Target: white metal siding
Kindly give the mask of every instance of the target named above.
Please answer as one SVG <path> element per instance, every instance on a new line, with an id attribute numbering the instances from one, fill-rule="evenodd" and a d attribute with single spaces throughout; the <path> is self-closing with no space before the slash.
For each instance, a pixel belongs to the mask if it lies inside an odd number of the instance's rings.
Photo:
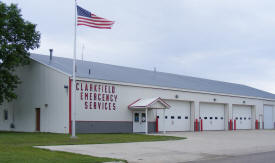
<path id="1" fill-rule="evenodd" d="M 10 130 L 28 132 L 34 132 L 36 125 L 36 119 L 35 108 L 40 108 L 40 131 L 43 132 L 68 133 L 69 129 L 68 127 L 69 123 L 69 106 L 68 89 L 64 89 L 64 85 L 68 85 L 69 80 L 68 76 L 54 70 L 39 63 L 35 61 L 31 61 L 30 65 L 19 68 L 16 73 L 21 78 L 22 82 L 16 90 L 18 97 L 17 99 L 10 103 L 10 114 L 13 114 L 14 120 L 13 121 L 9 121 L 7 130 Z M 15 127 L 14 129 L 9 128 L 11 123 L 14 123 Z M 0 130 L 2 125 L 0 124 Z M 47 107 L 44 105 L 47 104 Z"/>

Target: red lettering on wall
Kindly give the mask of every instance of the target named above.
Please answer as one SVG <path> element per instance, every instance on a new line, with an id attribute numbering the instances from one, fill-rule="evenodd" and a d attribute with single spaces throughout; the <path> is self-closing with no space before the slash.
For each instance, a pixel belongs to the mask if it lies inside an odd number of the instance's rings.
<path id="1" fill-rule="evenodd" d="M 75 86 L 76 91 L 78 91 L 80 97 L 80 101 L 83 103 L 80 105 L 86 109 L 96 109 L 104 111 L 105 110 L 117 110 L 118 108 L 117 103 L 119 99 L 118 100 L 118 96 L 116 93 L 116 87 L 111 85 L 105 84 L 97 84 L 85 81 L 76 83 L 76 88 Z"/>
<path id="2" fill-rule="evenodd" d="M 99 102 L 98 102 L 98 107 L 99 111 L 101 107 L 101 103 Z"/>
<path id="3" fill-rule="evenodd" d="M 85 109 L 88 109 L 88 102 L 85 102 Z"/>
<path id="4" fill-rule="evenodd" d="M 85 100 L 88 100 L 88 93 L 85 93 Z"/>
<path id="5" fill-rule="evenodd" d="M 107 103 L 105 101 L 104 106 L 105 104 L 105 110 L 107 110 Z"/>
<path id="6" fill-rule="evenodd" d="M 115 88 L 116 87 L 112 86 L 112 93 L 115 93 Z"/>
<path id="7" fill-rule="evenodd" d="M 109 110 L 111 110 L 111 103 L 108 103 L 109 107 Z"/>
<path id="8" fill-rule="evenodd" d="M 108 86 L 108 93 L 111 93 L 111 86 Z"/>
<path id="9" fill-rule="evenodd" d="M 98 101 L 101 101 L 101 94 L 98 94 Z"/>
<path id="10" fill-rule="evenodd" d="M 106 101 L 109 101 L 109 96 L 110 95 L 106 94 Z"/>
<path id="11" fill-rule="evenodd" d="M 93 86 L 94 85 L 90 84 L 90 92 L 94 91 L 93 90 Z"/>
<path id="12" fill-rule="evenodd" d="M 102 94 L 102 101 L 105 101 L 105 94 Z"/>
<path id="13" fill-rule="evenodd" d="M 85 87 L 85 91 L 88 91 L 88 84 L 86 83 Z"/>
<path id="14" fill-rule="evenodd" d="M 95 102 L 97 99 L 97 95 L 98 94 L 94 93 L 94 98 Z"/>
<path id="15" fill-rule="evenodd" d="M 105 85 L 104 90 L 106 94 L 107 92 L 107 85 Z"/>
<path id="16" fill-rule="evenodd" d="M 97 107 L 96 102 L 94 102 L 94 109 L 98 108 Z"/>
<path id="17" fill-rule="evenodd" d="M 80 99 L 83 100 L 83 92 L 81 92 L 80 95 Z"/>
<path id="18" fill-rule="evenodd" d="M 94 92 L 97 92 L 97 85 L 95 83 L 94 88 Z"/>
<path id="19" fill-rule="evenodd" d="M 98 92 L 101 92 L 101 85 L 98 85 Z"/>
<path id="20" fill-rule="evenodd" d="M 92 109 L 93 102 L 90 102 L 90 109 Z"/>
<path id="21" fill-rule="evenodd" d="M 91 92 L 90 94 L 90 102 L 92 99 L 93 94 Z"/>

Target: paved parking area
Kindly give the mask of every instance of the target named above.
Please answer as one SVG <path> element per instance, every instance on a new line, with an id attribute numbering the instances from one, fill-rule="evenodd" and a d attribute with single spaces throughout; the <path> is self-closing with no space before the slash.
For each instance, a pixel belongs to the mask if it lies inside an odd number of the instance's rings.
<path id="1" fill-rule="evenodd" d="M 192 132 L 187 132 L 167 133 L 167 135 L 182 137 L 188 137 L 184 140 L 171 141 L 151 142 L 128 143 L 108 144 L 80 145 L 50 146 L 40 147 L 43 148 L 58 151 L 63 151 L 83 154 L 101 157 L 107 157 L 125 159 L 131 163 L 146 162 L 157 162 L 162 163 L 173 162 L 182 162 L 195 161 L 207 159 L 214 159 L 233 156 L 264 152 L 275 151 L 275 130 L 248 130 L 244 131 L 214 131 Z"/>

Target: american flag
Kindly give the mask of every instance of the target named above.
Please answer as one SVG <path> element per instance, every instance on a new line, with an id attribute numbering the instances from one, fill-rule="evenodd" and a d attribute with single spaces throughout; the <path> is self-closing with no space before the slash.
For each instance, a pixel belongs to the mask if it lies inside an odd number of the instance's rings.
<path id="1" fill-rule="evenodd" d="M 79 6 L 77 6 L 77 26 L 82 25 L 94 28 L 105 29 L 111 29 L 111 28 L 114 23 L 114 21 L 112 21 L 99 17 L 84 9 Z"/>

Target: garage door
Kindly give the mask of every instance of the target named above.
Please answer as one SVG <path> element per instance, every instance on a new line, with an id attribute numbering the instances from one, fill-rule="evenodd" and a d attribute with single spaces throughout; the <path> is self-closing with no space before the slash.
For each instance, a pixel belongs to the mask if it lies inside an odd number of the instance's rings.
<path id="1" fill-rule="evenodd" d="M 203 130 L 224 130 L 224 111 L 225 105 L 221 104 L 205 103 L 200 103 L 200 119 L 202 119 L 202 122 Z"/>
<path id="2" fill-rule="evenodd" d="M 273 129 L 273 107 L 271 106 L 265 105 L 264 108 L 264 129 Z"/>
<path id="3" fill-rule="evenodd" d="M 163 110 L 157 110 L 157 116 L 159 116 L 159 131 L 163 131 L 164 127 L 163 118 L 165 118 L 165 126 L 166 131 L 190 131 L 190 102 L 171 101 L 165 101 L 172 107 L 165 111 L 165 117 L 163 115 Z"/>
<path id="4" fill-rule="evenodd" d="M 236 121 L 236 129 L 252 129 L 252 110 L 251 106 L 237 105 L 233 105 L 233 118 L 235 123 Z"/>

